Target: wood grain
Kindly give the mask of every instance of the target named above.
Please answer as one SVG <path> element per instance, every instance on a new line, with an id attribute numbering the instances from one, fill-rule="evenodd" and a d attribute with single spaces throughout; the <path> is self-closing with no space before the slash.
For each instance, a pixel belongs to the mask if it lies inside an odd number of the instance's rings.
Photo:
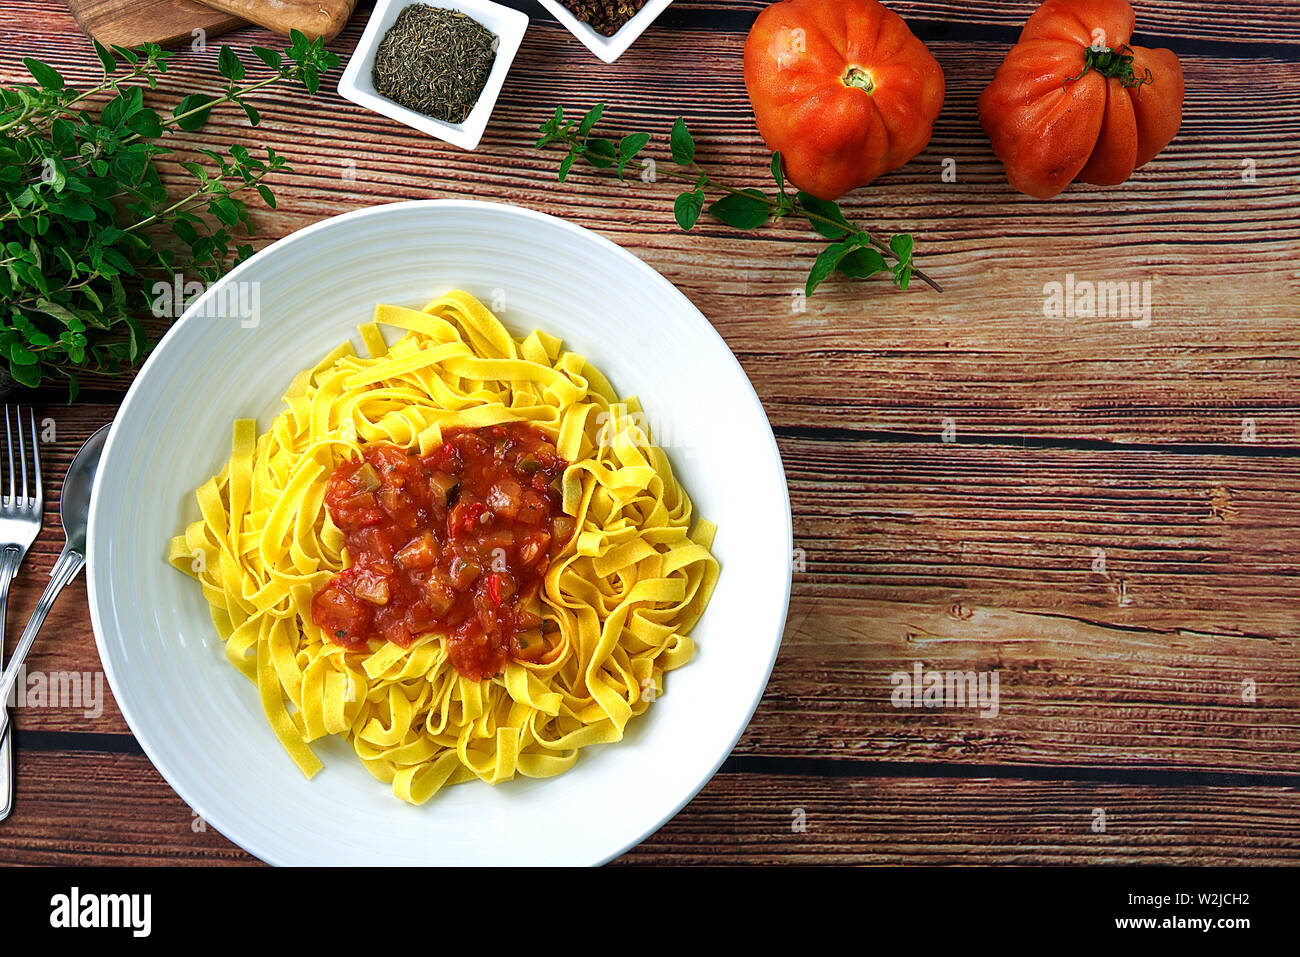
<path id="1" fill-rule="evenodd" d="M 1300 797 L 1294 788 L 1221 786 L 1139 787 L 1113 782 L 1058 782 L 996 777 L 821 777 L 722 772 L 668 825 L 618 861 L 670 865 L 811 864 L 1180 864 L 1300 863 Z M 257 862 L 192 813 L 143 756 L 123 753 L 38 751 L 20 744 L 15 816 L 0 829 L 0 856 L 35 864 L 131 864 L 206 865 L 253 864 Z"/>
<path id="2" fill-rule="evenodd" d="M 704 222 L 688 235 L 672 225 L 673 185 L 578 176 L 560 187 L 552 161 L 531 150 L 532 130 L 559 103 L 572 112 L 606 101 L 608 132 L 654 131 L 660 159 L 675 116 L 689 120 L 705 163 L 727 181 L 760 184 L 766 161 L 736 64 L 759 0 L 677 2 L 618 63 L 598 70 L 586 49 L 529 3 L 512 1 L 535 16 L 480 150 L 466 154 L 340 100 L 329 77 L 316 100 L 288 89 L 257 100 L 264 125 L 251 132 L 242 114 L 219 113 L 201 134 L 176 138 L 163 177 L 178 188 L 199 146 L 268 142 L 295 166 L 276 182 L 279 209 L 254 211 L 258 246 L 324 217 L 379 202 L 446 197 L 492 199 L 563 215 L 622 244 L 668 277 L 701 308 L 739 357 L 773 421 L 788 475 L 800 559 L 785 642 L 767 693 L 726 769 L 666 828 L 624 858 L 627 863 L 1296 863 L 1300 858 L 1300 562 L 1293 547 L 1300 529 L 1300 329 L 1294 320 L 1300 285 L 1300 8 L 1277 0 L 1136 3 L 1140 38 L 1178 51 L 1189 82 L 1184 126 L 1171 148 L 1119 190 L 1077 188 L 1045 204 L 1012 193 L 974 118 L 974 104 L 1034 2 L 891 2 L 933 49 L 948 77 L 948 98 L 930 147 L 912 164 L 844 203 L 856 221 L 916 234 L 919 257 L 946 293 L 832 282 L 805 304 L 796 295 L 820 241 L 796 222 L 745 235 Z M 18 812 L 0 828 L 3 857 L 30 863 L 252 863 L 217 833 L 192 831 L 193 817 L 126 737 L 127 727 L 110 700 L 95 720 L 64 707 L 19 712 Z M 60 3 L 0 0 L 0 78 L 23 78 L 22 55 L 42 56 L 77 84 L 98 78 L 100 67 Z M 894 708 L 891 675 L 920 663 L 927 669 L 998 672 L 1000 710 Z M 1149 325 L 1131 315 L 1053 320 L 1043 314 L 1047 285 L 1075 279 L 1153 283 Z M 69 408 L 51 391 L 37 396 L 59 437 L 47 448 L 47 474 L 61 474 L 79 442 L 112 415 L 126 382 L 89 378 L 87 400 Z M 80 582 L 56 604 L 30 665 L 43 670 L 99 671 Z M 216 83 L 215 50 L 183 53 L 149 102 L 160 107 Z M 33 607 L 58 547 L 53 513 L 11 595 L 11 621 Z M 365 22 L 360 13 L 330 46 L 346 59 Z M 238 51 L 278 40 L 252 28 L 228 38 Z M 1093 809 L 1106 810 L 1108 831 L 1092 832 Z M 790 829 L 800 807 L 808 830 Z"/>
<path id="3" fill-rule="evenodd" d="M 66 0 L 77 23 L 87 35 L 108 46 L 117 45 L 133 48 L 149 41 L 167 48 L 191 43 L 197 35 L 214 38 L 246 25 L 245 20 L 202 3 L 189 0 Z"/>
<path id="4" fill-rule="evenodd" d="M 324 37 L 327 41 L 335 38 L 347 23 L 357 4 L 357 0 L 279 0 L 269 3 L 264 0 L 202 0 L 205 5 L 286 36 L 293 30 L 301 31 L 310 39 Z"/>
<path id="5" fill-rule="evenodd" d="M 1135 41 L 1146 46 L 1166 44 L 1179 47 L 1208 42 L 1218 45 L 1281 46 L 1300 43 L 1300 12 L 1295 5 L 1275 0 L 1133 0 L 1136 19 Z M 960 39 L 964 36 L 988 33 L 1009 44 L 1041 0 L 981 0 L 977 4 L 964 0 L 891 0 L 886 5 L 903 17 L 922 39 Z M 745 29 L 770 0 L 690 0 L 673 4 L 659 22 L 671 26 L 705 18 L 737 30 Z"/>

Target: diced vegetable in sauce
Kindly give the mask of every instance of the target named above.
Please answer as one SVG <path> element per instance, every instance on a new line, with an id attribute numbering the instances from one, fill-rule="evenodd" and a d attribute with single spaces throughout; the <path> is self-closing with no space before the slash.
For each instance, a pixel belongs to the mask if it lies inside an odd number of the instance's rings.
<path id="1" fill-rule="evenodd" d="M 569 545 L 577 525 L 572 517 L 562 513 L 558 481 L 566 465 L 545 433 L 523 422 L 483 428 L 446 430 L 443 445 L 424 458 L 388 444 L 368 445 L 363 458 L 339 465 L 329 480 L 324 500 L 334 524 L 343 532 L 351 566 L 331 579 L 312 599 L 311 617 L 331 641 L 355 649 L 366 649 L 373 640 L 387 640 L 405 648 L 425 633 L 444 634 L 451 663 L 466 677 L 482 679 L 498 674 L 508 660 L 538 660 L 547 648 L 540 596 L 549 562 Z"/>

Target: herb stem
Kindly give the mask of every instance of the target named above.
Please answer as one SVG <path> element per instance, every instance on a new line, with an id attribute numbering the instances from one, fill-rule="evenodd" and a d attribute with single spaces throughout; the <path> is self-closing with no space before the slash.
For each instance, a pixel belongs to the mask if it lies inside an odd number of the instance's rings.
<path id="1" fill-rule="evenodd" d="M 220 96 L 202 105 L 172 116 L 164 125 L 168 130 L 177 128 L 180 121 L 212 109 L 227 102 L 235 101 L 244 96 L 280 81 L 291 76 L 291 71 L 282 70 L 276 74 L 266 79 L 250 85 L 241 89 L 231 89 L 226 91 Z M 141 138 L 141 134 L 135 133 L 122 138 L 122 144 L 128 144 Z"/>

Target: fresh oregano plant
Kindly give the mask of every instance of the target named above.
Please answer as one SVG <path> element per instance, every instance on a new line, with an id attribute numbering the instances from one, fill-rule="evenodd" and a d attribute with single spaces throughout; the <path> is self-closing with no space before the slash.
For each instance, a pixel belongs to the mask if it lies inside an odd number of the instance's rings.
<path id="1" fill-rule="evenodd" d="M 253 250 L 235 239 L 239 227 L 252 234 L 243 195 L 254 191 L 273 209 L 276 201 L 264 178 L 288 168 L 283 158 L 267 147 L 262 158 L 237 143 L 224 152 L 199 150 L 211 163 L 181 163 L 194 182 L 182 196 L 168 195 L 154 160 L 172 150 L 166 145 L 175 133 L 201 128 L 214 108 L 235 103 L 255 127 L 261 117 L 247 97 L 274 84 L 293 80 L 315 94 L 322 73 L 339 65 L 337 56 L 295 30 L 285 51 L 251 48 L 269 74 L 254 80 L 234 50 L 222 47 L 216 64 L 225 86 L 214 93 L 191 93 L 165 113 L 144 105 L 144 87 L 154 89 L 173 55 L 150 43 L 134 49 L 92 42 L 103 70 L 103 80 L 86 90 L 74 90 L 57 70 L 34 57 L 23 60 L 35 83 L 0 86 L 0 350 L 14 381 L 33 388 L 53 378 L 64 381 L 75 398 L 79 372 L 117 373 L 139 361 L 151 347 L 141 320 L 150 305 L 150 283 L 180 273 L 211 283 Z M 91 103 L 103 101 L 96 114 Z"/>
<path id="2" fill-rule="evenodd" d="M 776 187 L 771 193 L 757 188 L 736 188 L 716 180 L 697 162 L 695 140 L 683 118 L 678 117 L 670 133 L 669 144 L 673 168 L 655 167 L 654 178 L 667 177 L 688 183 L 688 188 L 675 198 L 674 215 L 679 226 L 686 231 L 693 229 L 704 212 L 729 227 L 749 231 L 791 215 L 802 216 L 820 235 L 831 242 L 813 262 L 805 287 L 809 296 L 835 272 L 854 279 L 867 279 L 880 273 L 888 274 L 896 287 L 907 291 L 914 276 L 941 293 L 939 284 L 914 265 L 914 239 L 909 233 L 898 233 L 886 240 L 851 224 L 837 203 L 788 189 L 780 152 L 772 156 L 770 171 Z M 566 119 L 561 107 L 539 127 L 538 149 L 558 147 L 565 153 L 559 164 L 559 180 L 565 182 L 579 158 L 595 169 L 609 172 L 624 181 L 626 168 L 650 143 L 650 133 L 636 133 L 613 139 L 592 135 L 604 114 L 604 104 L 597 104 L 579 120 Z M 708 205 L 710 191 L 724 195 Z"/>

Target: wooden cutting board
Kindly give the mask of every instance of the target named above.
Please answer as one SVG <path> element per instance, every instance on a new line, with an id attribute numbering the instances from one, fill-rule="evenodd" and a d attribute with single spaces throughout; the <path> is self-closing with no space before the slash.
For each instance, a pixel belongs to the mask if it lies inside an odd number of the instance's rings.
<path id="1" fill-rule="evenodd" d="M 358 0 L 202 0 L 208 6 L 267 28 L 275 32 L 287 35 L 291 29 L 298 29 L 311 39 L 321 35 L 330 41 L 343 29 L 355 8 Z"/>
<path id="2" fill-rule="evenodd" d="M 199 29 L 208 40 L 252 22 L 285 35 L 297 28 L 310 37 L 323 36 L 330 41 L 344 28 L 358 0 L 205 0 L 201 3 L 194 0 L 65 0 L 84 32 L 103 43 L 134 47 L 147 41 L 169 47 L 192 43 Z"/>
<path id="3" fill-rule="evenodd" d="M 209 39 L 246 25 L 247 21 L 193 0 L 65 0 L 80 28 L 88 35 L 107 45 L 117 44 L 128 47 L 135 47 L 145 42 L 154 42 L 166 48 L 194 42 L 194 30 L 202 30 L 204 38 Z"/>

